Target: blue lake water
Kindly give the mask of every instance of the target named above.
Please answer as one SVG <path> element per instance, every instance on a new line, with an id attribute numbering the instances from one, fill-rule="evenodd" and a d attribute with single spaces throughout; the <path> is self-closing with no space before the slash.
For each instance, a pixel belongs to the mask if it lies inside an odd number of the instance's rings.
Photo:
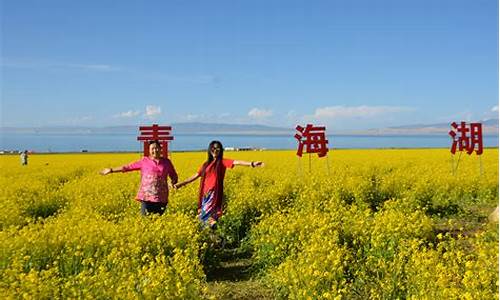
<path id="1" fill-rule="evenodd" d="M 93 152 L 131 151 L 142 152 L 142 144 L 136 140 L 136 135 L 124 134 L 78 134 L 74 135 L 66 134 L 0 134 L 0 150 L 31 150 L 37 152 L 79 152 L 85 150 Z M 177 134 L 169 145 L 169 149 L 173 151 L 204 150 L 211 140 L 220 140 L 225 147 L 278 149 L 297 149 L 297 140 L 292 136 L 283 136 L 261 135 L 252 136 L 228 135 L 185 135 Z M 451 148 L 451 137 L 446 136 L 328 136 L 329 148 L 356 148 L 360 149 L 375 148 Z M 498 147 L 499 143 L 498 136 L 483 136 L 483 147 Z"/>

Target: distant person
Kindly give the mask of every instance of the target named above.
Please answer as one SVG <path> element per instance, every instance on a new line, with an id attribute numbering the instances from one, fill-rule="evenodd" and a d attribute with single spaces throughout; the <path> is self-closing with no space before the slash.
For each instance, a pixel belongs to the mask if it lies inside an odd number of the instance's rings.
<path id="1" fill-rule="evenodd" d="M 28 164 L 28 152 L 27 150 L 23 150 L 25 151 L 21 152 L 20 157 L 21 165 L 24 166 Z"/>
<path id="2" fill-rule="evenodd" d="M 226 168 L 231 168 L 235 165 L 249 166 L 254 167 L 259 167 L 265 165 L 259 161 L 248 162 L 223 158 L 223 147 L 220 141 L 212 141 L 209 145 L 207 152 L 208 158 L 206 162 L 199 168 L 198 172 L 193 175 L 181 183 L 174 184 L 174 188 L 179 188 L 196 180 L 201 177 L 198 201 L 198 217 L 204 225 L 208 226 L 213 230 L 216 226 L 217 220 L 222 216 L 223 194 L 223 185 Z"/>
<path id="3" fill-rule="evenodd" d="M 141 201 L 141 215 L 152 214 L 157 214 L 161 215 L 164 213 L 168 203 L 168 195 L 169 193 L 167 179 L 169 176 L 172 184 L 177 183 L 178 177 L 174 167 L 169 158 L 161 158 L 161 146 L 159 141 L 149 141 L 149 156 L 124 166 L 115 168 L 105 168 L 99 174 L 106 175 L 112 173 L 118 172 L 141 171 L 141 183 L 135 200 Z"/>

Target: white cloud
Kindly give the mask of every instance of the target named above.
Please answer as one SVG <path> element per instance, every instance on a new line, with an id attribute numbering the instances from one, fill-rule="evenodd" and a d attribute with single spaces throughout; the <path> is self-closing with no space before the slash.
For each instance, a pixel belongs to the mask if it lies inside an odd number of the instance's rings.
<path id="1" fill-rule="evenodd" d="M 158 106 L 151 105 L 147 105 L 146 107 L 146 111 L 145 116 L 149 118 L 153 118 L 161 114 L 161 108 Z"/>
<path id="2" fill-rule="evenodd" d="M 89 124 L 87 123 L 94 120 L 94 116 L 88 116 L 88 115 L 86 116 L 75 117 L 73 118 L 67 119 L 63 121 L 64 124 L 77 125 Z"/>
<path id="3" fill-rule="evenodd" d="M 118 68 L 110 65 L 98 64 L 72 64 L 67 66 L 77 68 L 95 71 L 106 72 L 117 71 L 120 69 Z"/>
<path id="4" fill-rule="evenodd" d="M 322 119 L 341 118 L 346 118 L 363 117 L 367 118 L 377 116 L 393 113 L 405 112 L 414 111 L 414 108 L 393 106 L 368 106 L 364 105 L 362 106 L 335 106 L 329 107 L 317 108 L 313 117 Z"/>
<path id="5" fill-rule="evenodd" d="M 460 122 L 462 121 L 469 122 L 479 119 L 469 110 L 463 110 L 465 111 L 460 111 L 455 113 L 443 116 L 437 118 L 437 122 L 451 123 L 452 122 Z"/>
<path id="6" fill-rule="evenodd" d="M 498 119 L 499 117 L 499 106 L 497 105 L 495 106 L 494 106 L 489 110 L 483 113 L 482 115 L 482 119 L 483 121 L 491 119 Z"/>
<path id="7" fill-rule="evenodd" d="M 185 116 L 185 120 L 186 119 L 189 121 L 191 121 L 199 119 L 199 115 L 193 114 L 189 114 Z"/>
<path id="8" fill-rule="evenodd" d="M 51 61 L 53 62 L 30 60 L 14 60 L 6 58 L 1 62 L 1 67 L 20 68 L 43 69 L 77 69 L 93 71 L 100 72 L 108 72 L 119 71 L 122 69 L 118 67 L 106 64 L 89 64 L 73 63 L 57 62 Z"/>
<path id="9" fill-rule="evenodd" d="M 135 117 L 139 115 L 140 115 L 140 111 L 136 111 L 128 110 L 130 111 L 120 113 L 113 116 L 113 117 L 118 118 L 130 118 Z"/>
<path id="10" fill-rule="evenodd" d="M 254 108 L 253 108 L 248 112 L 248 116 L 255 119 L 261 119 L 269 117 L 273 115 L 273 112 L 270 110 Z"/>
<path id="11" fill-rule="evenodd" d="M 185 115 L 181 115 L 178 117 L 178 121 L 189 122 L 218 123 L 220 123 L 229 122 L 229 123 L 237 121 L 237 117 L 229 113 L 209 114 L 190 114 L 190 113 Z"/>

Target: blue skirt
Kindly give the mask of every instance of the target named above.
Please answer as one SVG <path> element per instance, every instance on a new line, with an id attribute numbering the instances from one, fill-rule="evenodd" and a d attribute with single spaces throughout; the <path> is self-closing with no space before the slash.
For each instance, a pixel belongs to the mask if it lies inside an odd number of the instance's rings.
<path id="1" fill-rule="evenodd" d="M 199 219 L 200 219 L 202 223 L 210 227 L 210 228 L 214 228 L 218 217 L 216 208 L 215 203 L 215 191 L 212 189 L 203 195 L 201 203 L 201 211 L 199 215 Z"/>

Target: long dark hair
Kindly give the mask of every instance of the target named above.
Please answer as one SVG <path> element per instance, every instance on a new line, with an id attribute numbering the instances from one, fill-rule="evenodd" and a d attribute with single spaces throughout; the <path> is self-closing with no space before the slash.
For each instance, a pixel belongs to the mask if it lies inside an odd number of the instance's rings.
<path id="1" fill-rule="evenodd" d="M 207 150 L 207 161 L 204 163 L 201 176 L 202 175 L 204 177 L 206 168 L 213 162 L 214 158 L 211 153 L 213 147 L 216 145 L 220 148 L 220 150 L 216 159 L 218 161 L 217 164 L 220 164 L 223 158 L 223 155 L 224 149 L 221 142 L 217 140 L 214 140 L 210 142 L 210 143 Z M 216 169 L 218 169 L 218 166 L 216 166 Z"/>
<path id="2" fill-rule="evenodd" d="M 212 148 L 216 145 L 220 148 L 219 154 L 218 155 L 216 159 L 220 161 L 223 157 L 223 153 L 224 149 L 221 142 L 216 140 L 215 140 L 211 142 L 210 143 L 207 150 L 207 164 L 210 164 L 213 160 L 214 159 L 211 153 Z"/>

